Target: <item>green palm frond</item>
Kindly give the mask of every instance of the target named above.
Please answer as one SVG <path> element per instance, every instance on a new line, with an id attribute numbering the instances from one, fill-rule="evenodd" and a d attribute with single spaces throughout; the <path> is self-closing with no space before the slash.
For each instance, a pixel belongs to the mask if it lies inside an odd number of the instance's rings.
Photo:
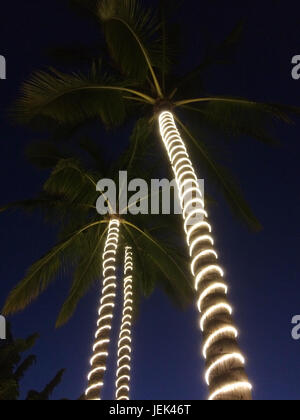
<path id="1" fill-rule="evenodd" d="M 48 194 L 42 191 L 37 197 L 30 199 L 17 201 L 15 202 L 9 203 L 0 207 L 0 212 L 12 210 L 22 210 L 27 212 L 31 212 L 41 210 L 45 215 L 49 215 L 54 213 L 54 217 L 57 217 L 61 212 L 65 213 L 70 207 L 67 203 L 63 195 L 53 194 Z"/>
<path id="2" fill-rule="evenodd" d="M 88 238 L 85 238 L 86 247 L 78 249 L 78 253 L 80 253 L 80 260 L 74 272 L 72 285 L 70 290 L 69 295 L 64 303 L 57 320 L 56 326 L 59 327 L 66 323 L 71 317 L 75 311 L 80 300 L 87 292 L 96 281 L 100 281 L 102 269 L 102 253 L 105 235 L 108 230 L 98 227 L 96 231 L 91 231 L 87 233 Z"/>
<path id="3" fill-rule="evenodd" d="M 163 242 L 157 239 L 149 232 L 140 228 L 132 223 L 128 222 L 124 219 L 123 224 L 129 228 L 130 228 L 131 236 L 134 240 L 136 252 L 140 253 L 144 256 L 143 263 L 144 264 L 157 273 L 156 284 L 160 284 L 174 300 L 183 305 L 193 296 L 192 292 L 191 279 L 187 263 L 167 242 Z M 148 272 L 146 268 L 145 270 L 146 276 Z"/>
<path id="4" fill-rule="evenodd" d="M 157 39 L 159 32 L 160 25 L 159 21 L 151 9 L 146 9 L 142 6 L 140 1 L 134 0 L 124 0 L 121 2 L 117 0 L 100 0 L 98 3 L 98 12 L 103 25 L 106 41 L 112 57 L 126 76 L 134 80 L 144 82 L 149 74 L 151 77 L 158 95 L 162 96 L 161 88 L 155 74 L 154 68 L 160 66 L 161 62 L 161 56 L 160 45 Z"/>
<path id="5" fill-rule="evenodd" d="M 7 315 L 17 312 L 25 308 L 43 292 L 47 289 L 51 282 L 55 280 L 61 271 L 65 273 L 71 270 L 76 264 L 78 256 L 78 250 L 82 249 L 85 245 L 85 237 L 84 233 L 90 229 L 104 222 L 100 221 L 96 221 L 82 227 L 55 246 L 44 256 L 31 266 L 23 280 L 11 291 L 6 301 L 2 312 Z"/>
<path id="6" fill-rule="evenodd" d="M 96 186 L 98 179 L 95 175 L 84 170 L 81 166 L 79 162 L 74 159 L 64 159 L 59 161 L 53 170 L 50 176 L 44 184 L 44 191 L 49 194 L 54 195 L 60 195 L 66 197 L 70 203 L 78 204 L 81 203 L 92 208 L 95 206 L 95 202 Z"/>
<path id="7" fill-rule="evenodd" d="M 49 400 L 56 387 L 61 383 L 63 376 L 65 372 L 65 369 L 61 369 L 49 383 L 45 387 L 41 392 L 33 391 L 29 391 L 27 395 L 26 400 L 33 401 L 45 401 Z"/>
<path id="8" fill-rule="evenodd" d="M 242 21 L 237 23 L 235 27 L 230 32 L 226 38 L 216 45 L 210 45 L 205 52 L 204 56 L 199 65 L 196 66 L 193 70 L 189 71 L 176 82 L 176 92 L 179 94 L 184 93 L 185 95 L 189 92 L 193 94 L 195 90 L 202 91 L 204 83 L 203 77 L 206 71 L 210 70 L 213 66 L 230 62 L 234 57 L 236 49 L 240 42 L 244 25 Z"/>
<path id="9" fill-rule="evenodd" d="M 43 141 L 35 141 L 31 143 L 27 146 L 25 151 L 27 159 L 35 166 L 40 169 L 49 169 L 53 168 L 57 164 L 59 160 L 74 157 L 72 153 L 72 155 L 62 148 L 60 144 L 54 142 L 49 140 L 45 140 Z"/>
<path id="10" fill-rule="evenodd" d="M 126 89 L 120 83 L 116 83 L 111 77 L 102 74 L 100 64 L 94 64 L 87 76 L 82 73 L 65 74 L 51 68 L 49 72 L 39 72 L 33 75 L 29 81 L 24 84 L 21 95 L 14 109 L 15 117 L 21 122 L 28 122 L 37 117 L 44 117 L 52 119 L 60 123 L 69 124 L 79 123 L 91 119 L 101 119 L 106 126 L 119 125 L 123 122 L 126 115 L 125 103 L 123 99 L 123 92 L 134 93 L 136 92 L 130 88 Z"/>
<path id="11" fill-rule="evenodd" d="M 269 103 L 261 103 L 240 98 L 226 97 L 210 97 L 187 101 L 190 104 L 184 104 L 186 101 L 179 101 L 177 106 L 182 106 L 190 113 L 197 113 L 198 125 L 205 125 L 214 130 L 228 137 L 231 136 L 237 137 L 242 136 L 248 136 L 268 144 L 274 145 L 278 144 L 278 140 L 272 134 L 273 125 L 276 120 L 282 121 L 286 123 L 292 123 L 291 117 L 294 115 L 300 115 L 300 109 L 295 107 Z"/>
<path id="12" fill-rule="evenodd" d="M 17 382 L 18 382 L 23 378 L 25 374 L 32 365 L 36 363 L 36 359 L 37 360 L 35 355 L 30 355 L 25 358 L 25 359 L 17 368 L 14 374 L 14 377 Z"/>
<path id="13" fill-rule="evenodd" d="M 239 187 L 226 169 L 216 162 L 216 160 L 212 157 L 205 144 L 193 135 L 189 129 L 188 129 L 177 116 L 177 121 L 182 130 L 191 141 L 193 145 L 198 152 L 202 163 L 209 179 L 216 184 L 224 196 L 234 213 L 252 229 L 255 231 L 261 230 L 262 227 L 260 223 L 254 215 L 251 209 L 243 197 Z"/>
<path id="14" fill-rule="evenodd" d="M 144 174 L 146 167 L 140 164 L 144 159 L 148 159 L 156 139 L 153 138 L 153 124 L 149 122 L 149 118 L 140 118 L 136 123 L 133 129 L 132 133 L 130 137 L 128 146 L 125 151 L 117 160 L 114 165 L 114 174 L 120 170 L 127 170 L 130 177 L 133 178 L 139 178 L 141 174 L 141 170 Z"/>

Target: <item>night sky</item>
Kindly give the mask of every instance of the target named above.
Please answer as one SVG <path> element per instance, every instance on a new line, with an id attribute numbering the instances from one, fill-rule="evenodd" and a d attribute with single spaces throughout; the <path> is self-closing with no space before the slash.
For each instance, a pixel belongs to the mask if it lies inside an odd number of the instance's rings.
<path id="1" fill-rule="evenodd" d="M 300 399 L 300 343 L 291 339 L 291 318 L 300 313 L 299 260 L 299 218 L 300 208 L 299 191 L 300 119 L 291 126 L 280 125 L 275 129 L 282 143 L 280 148 L 270 148 L 248 139 L 240 139 L 230 149 L 231 167 L 238 178 L 247 198 L 264 227 L 262 233 L 254 234 L 234 219 L 226 203 L 220 197 L 218 206 L 212 210 L 212 222 L 217 243 L 230 287 L 230 298 L 233 304 L 235 319 L 240 331 L 240 344 L 247 358 L 247 371 L 254 386 L 254 399 Z M 178 14 L 185 30 L 187 67 L 196 64 L 201 55 L 203 40 L 209 34 L 213 40 L 221 40 L 241 18 L 245 20 L 245 29 L 235 62 L 226 67 L 215 67 L 206 77 L 210 93 L 243 96 L 261 101 L 300 105 L 300 82 L 291 78 L 292 57 L 300 53 L 300 4 L 294 1 L 253 1 L 249 2 L 184 0 Z M 0 34 L 0 55 L 5 55 L 7 62 L 7 80 L 0 80 L 1 163 L 0 168 L 1 190 L 1 204 L 34 195 L 40 188 L 47 174 L 34 169 L 24 158 L 24 146 L 34 138 L 43 140 L 23 127 L 14 127 L 6 116 L 8 107 L 16 97 L 20 84 L 35 69 L 51 64 L 45 53 L 47 48 L 54 45 L 93 42 L 98 35 L 96 29 L 85 20 L 70 12 L 64 1 L 56 0 L 49 2 L 28 0 L 24 2 L 5 2 L 1 9 Z M 207 391 L 203 377 L 203 364 L 200 354 L 200 333 L 198 329 L 198 316 L 194 307 L 181 313 L 158 291 L 151 299 L 143 303 L 140 316 L 134 331 L 132 399 L 206 399 Z M 69 279 L 58 281 L 33 305 L 11 319 L 15 336 L 23 337 L 37 331 L 41 336 L 33 352 L 38 356 L 37 365 L 30 370 L 21 384 L 23 389 L 42 388 L 61 367 L 67 369 L 63 382 L 52 397 L 76 399 L 84 390 L 98 298 L 96 288 L 82 301 L 74 317 L 68 325 L 58 331 L 54 329 L 55 319 L 69 287 Z M 23 276 L 28 266 L 42 255 L 55 240 L 55 231 L 35 215 L 27 216 L 15 212 L 0 215 L 0 275 L 1 283 L 0 302 L 1 308 L 9 291 Z M 104 397 L 112 398 L 113 381 L 110 381 Z"/>

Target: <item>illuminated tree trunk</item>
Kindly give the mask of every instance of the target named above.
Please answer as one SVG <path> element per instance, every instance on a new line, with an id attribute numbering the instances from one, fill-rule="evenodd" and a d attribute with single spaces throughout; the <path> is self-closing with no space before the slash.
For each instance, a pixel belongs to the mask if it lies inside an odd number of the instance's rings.
<path id="1" fill-rule="evenodd" d="M 209 400 L 252 400 L 251 387 L 244 369 L 245 360 L 239 348 L 237 341 L 238 332 L 234 325 L 232 318 L 232 309 L 228 302 L 227 295 L 228 287 L 224 281 L 224 272 L 217 262 L 218 256 L 213 247 L 214 241 L 211 235 L 212 228 L 208 222 L 201 190 L 191 161 L 186 148 L 177 128 L 172 113 L 164 110 L 159 117 L 160 131 L 175 175 L 184 219 L 184 226 L 191 259 L 191 270 L 195 280 L 195 287 L 197 294 L 197 306 L 201 314 L 200 321 L 200 327 L 203 333 L 203 347 L 202 352 L 206 362 L 206 370 L 205 377 L 210 393 Z"/>
<path id="2" fill-rule="evenodd" d="M 127 246 L 125 249 L 124 276 L 124 281 L 123 285 L 124 289 L 123 300 L 123 308 L 122 319 L 119 337 L 118 346 L 117 378 L 116 383 L 116 400 L 129 400 L 130 384 L 131 358 L 131 345 L 132 337 L 131 339 L 132 322 L 133 300 L 133 257 L 132 248 Z"/>
<path id="3" fill-rule="evenodd" d="M 103 254 L 103 279 L 102 294 L 98 313 L 99 317 L 97 324 L 97 330 L 95 336 L 95 341 L 93 347 L 93 355 L 90 361 L 91 369 L 88 375 L 88 386 L 85 393 L 86 400 L 101 400 L 101 391 L 103 387 L 110 340 L 110 335 L 112 327 L 112 322 L 115 304 L 116 292 L 116 256 L 118 248 L 119 238 L 119 221 L 116 219 L 112 219 L 109 224 L 107 237 Z"/>

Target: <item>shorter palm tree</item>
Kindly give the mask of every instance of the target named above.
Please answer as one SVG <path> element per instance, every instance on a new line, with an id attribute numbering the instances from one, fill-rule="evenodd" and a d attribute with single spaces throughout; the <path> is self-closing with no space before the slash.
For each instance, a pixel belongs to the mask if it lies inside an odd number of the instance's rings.
<path id="1" fill-rule="evenodd" d="M 7 333 L 7 339 L 0 342 L 0 400 L 5 401 L 9 401 L 18 400 L 20 397 L 20 383 L 24 376 L 33 364 L 36 363 L 36 355 L 28 355 L 22 361 L 22 354 L 29 351 L 35 344 L 39 334 L 34 334 L 24 339 L 15 339 L 12 333 L 10 324 L 8 324 Z M 26 400 L 49 400 L 54 390 L 60 383 L 65 372 L 63 368 L 55 376 L 45 387 L 41 392 L 32 390 L 27 393 Z"/>
<path id="2" fill-rule="evenodd" d="M 121 327 L 119 346 L 125 341 L 124 330 L 124 321 L 133 321 L 141 295 L 148 295 L 159 285 L 174 299 L 182 305 L 190 301 L 193 295 L 188 269 L 179 250 L 170 245 L 169 221 L 156 216 L 154 221 L 143 215 L 110 216 L 102 219 L 96 212 L 95 204 L 99 194 L 96 190 L 98 180 L 104 178 L 103 174 L 95 168 L 101 166 L 93 153 L 93 169 L 88 169 L 77 159 L 64 157 L 59 159 L 60 151 L 56 149 L 57 162 L 45 184 L 42 193 L 34 199 L 14 203 L 5 208 L 20 207 L 31 209 L 42 208 L 49 220 L 58 222 L 59 234 L 59 243 L 29 269 L 25 277 L 8 296 L 3 313 L 9 314 L 25 308 L 33 300 L 38 297 L 61 272 L 69 272 L 73 277 L 71 289 L 58 317 L 56 325 L 60 326 L 67 322 L 73 314 L 79 301 L 99 278 L 103 272 L 102 290 L 92 356 L 90 362 L 91 368 L 88 374 L 87 399 L 98 399 L 103 386 L 110 341 L 110 335 L 116 300 L 117 278 L 117 257 L 118 245 L 125 244 L 127 252 L 127 259 L 131 257 L 130 253 L 135 256 L 135 273 L 131 291 L 129 291 L 128 278 L 124 280 L 126 298 L 124 302 L 124 314 Z M 137 152 L 135 133 L 132 138 L 132 150 L 124 154 L 117 166 L 126 169 L 132 177 L 139 176 L 139 170 L 145 174 L 145 165 L 140 163 L 141 155 Z M 118 392 L 118 397 L 124 396 L 122 391 L 130 387 L 124 383 L 126 379 L 122 374 L 117 384 L 123 387 Z M 126 348 L 119 347 L 119 368 L 127 355 Z M 118 171 L 112 170 L 110 178 L 117 180 Z M 126 272 L 131 265 L 126 260 L 125 266 Z M 121 209 L 120 213 L 125 213 L 126 208 Z M 164 229 L 165 222 L 168 229 Z"/>

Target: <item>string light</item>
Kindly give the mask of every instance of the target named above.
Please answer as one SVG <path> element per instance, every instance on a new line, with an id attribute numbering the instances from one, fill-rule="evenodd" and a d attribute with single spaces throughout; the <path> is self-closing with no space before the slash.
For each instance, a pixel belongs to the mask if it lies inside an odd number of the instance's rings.
<path id="1" fill-rule="evenodd" d="M 223 394 L 225 394 L 236 391 L 239 392 L 242 390 L 246 390 L 251 391 L 252 389 L 252 385 L 248 382 L 236 382 L 229 384 L 222 387 L 214 392 L 209 398 L 209 400 L 214 400 L 219 396 Z"/>
<path id="2" fill-rule="evenodd" d="M 212 230 L 211 226 L 207 221 L 208 215 L 205 209 L 202 192 L 199 185 L 198 180 L 187 150 L 178 130 L 172 113 L 164 110 L 159 116 L 159 124 L 161 136 L 167 151 L 175 175 L 179 197 L 182 209 L 187 242 L 192 260 L 191 265 L 191 271 L 195 280 L 195 288 L 197 292 L 197 306 L 200 313 L 204 302 L 209 297 L 217 297 L 219 301 L 216 305 L 216 298 L 208 301 L 200 320 L 200 325 L 205 335 L 206 339 L 203 349 L 203 356 L 207 358 L 207 352 L 211 345 L 224 338 L 235 340 L 238 334 L 236 328 L 224 321 L 222 327 L 218 327 L 212 331 L 206 329 L 208 318 L 218 321 L 220 317 L 233 313 L 230 305 L 220 299 L 220 294 L 226 296 L 229 287 L 221 280 L 225 275 L 221 267 L 215 263 L 219 256 L 214 249 L 214 240 L 211 234 Z M 215 370 L 222 367 L 222 376 L 226 372 L 230 373 L 231 367 L 227 362 L 234 359 L 239 360 L 243 364 L 244 359 L 241 354 L 228 352 L 220 358 L 207 361 L 208 367 L 206 373 L 207 383 Z M 227 393 L 232 392 L 239 396 L 243 392 L 250 391 L 251 384 L 238 380 L 234 383 L 221 387 L 211 395 L 210 399 L 226 397 Z M 245 398 L 251 397 L 247 394 Z"/>
<path id="3" fill-rule="evenodd" d="M 120 222 L 116 219 L 112 219 L 109 224 L 107 237 L 102 257 L 103 259 L 103 279 L 102 296 L 100 300 L 100 305 L 98 311 L 99 318 L 97 321 L 97 330 L 95 334 L 95 342 L 93 346 L 93 355 L 90 360 L 90 364 L 92 368 L 88 374 L 88 386 L 85 392 L 86 398 L 88 400 L 100 400 L 100 392 L 104 384 L 103 380 L 106 369 L 106 363 L 108 355 L 108 348 L 110 341 L 110 333 L 112 328 L 111 323 L 113 318 L 114 302 L 117 295 L 110 289 L 116 289 L 116 276 L 113 274 L 117 271 L 115 265 L 119 239 L 119 232 Z"/>
<path id="4" fill-rule="evenodd" d="M 131 336 L 132 324 L 133 298 L 133 267 L 134 269 L 132 248 L 128 246 L 125 248 L 124 277 L 123 285 L 124 289 L 123 294 L 123 316 L 120 331 L 118 345 L 118 359 L 117 363 L 118 367 L 116 374 L 117 378 L 116 383 L 116 400 L 129 400 L 130 385 L 130 374 L 131 368 L 130 364 L 131 360 Z"/>
<path id="5" fill-rule="evenodd" d="M 225 276 L 224 275 L 224 273 L 220 266 L 216 265 L 210 265 L 204 268 L 197 274 L 195 282 L 195 289 L 198 290 L 199 284 L 201 281 L 208 273 L 213 272 L 218 272 L 221 277 Z"/>
<path id="6" fill-rule="evenodd" d="M 187 242 L 189 247 L 190 245 L 190 241 L 191 237 L 194 232 L 203 228 L 207 228 L 209 231 L 210 234 L 212 231 L 212 229 L 210 225 L 206 222 L 204 222 L 202 221 L 195 224 L 191 227 L 187 235 Z"/>
<path id="7" fill-rule="evenodd" d="M 202 312 L 201 305 L 204 299 L 208 296 L 213 292 L 218 290 L 219 289 L 223 290 L 224 294 L 226 295 L 228 291 L 228 287 L 226 284 L 222 283 L 213 283 L 213 284 L 207 287 L 201 294 L 198 300 L 197 305 L 199 312 Z"/>
<path id="8" fill-rule="evenodd" d="M 232 312 L 232 310 L 231 306 L 226 303 L 220 303 L 211 307 L 205 312 L 201 318 L 200 323 L 200 327 L 202 332 L 204 329 L 204 324 L 207 319 L 213 314 L 217 312 L 220 312 L 220 310 L 224 310 L 228 312 L 231 316 Z"/>
<path id="9" fill-rule="evenodd" d="M 208 235 L 203 235 L 198 237 L 192 242 L 192 244 L 190 246 L 190 256 L 194 255 L 193 254 L 194 248 L 201 242 L 205 242 L 209 241 L 213 247 L 214 243 L 214 241 L 212 237 Z"/>
<path id="10" fill-rule="evenodd" d="M 191 270 L 194 277 L 195 275 L 195 266 L 196 264 L 200 259 L 209 255 L 214 255 L 215 258 L 218 259 L 218 256 L 216 252 L 212 249 L 209 249 L 202 251 L 197 254 L 194 258 L 191 265 Z"/>
<path id="11" fill-rule="evenodd" d="M 233 354 L 229 354 L 222 356 L 213 363 L 212 364 L 207 371 L 205 375 L 205 378 L 207 385 L 210 385 L 210 376 L 212 375 L 213 371 L 217 369 L 217 368 L 225 363 L 233 360 L 237 360 L 238 361 L 243 365 L 245 364 L 245 358 L 239 353 L 231 353 Z"/>
<path id="12" fill-rule="evenodd" d="M 225 335 L 230 336 L 234 336 L 234 338 L 237 338 L 238 334 L 237 329 L 234 327 L 230 326 L 226 326 L 218 329 L 211 333 L 208 338 L 203 347 L 203 355 L 206 360 L 207 356 L 207 351 L 212 344 L 217 341 L 218 337 L 222 337 Z"/>
<path id="13" fill-rule="evenodd" d="M 94 369 L 89 373 L 88 378 L 89 381 L 91 377 L 91 376 L 96 373 L 100 371 L 106 370 L 106 367 L 99 367 Z"/>

